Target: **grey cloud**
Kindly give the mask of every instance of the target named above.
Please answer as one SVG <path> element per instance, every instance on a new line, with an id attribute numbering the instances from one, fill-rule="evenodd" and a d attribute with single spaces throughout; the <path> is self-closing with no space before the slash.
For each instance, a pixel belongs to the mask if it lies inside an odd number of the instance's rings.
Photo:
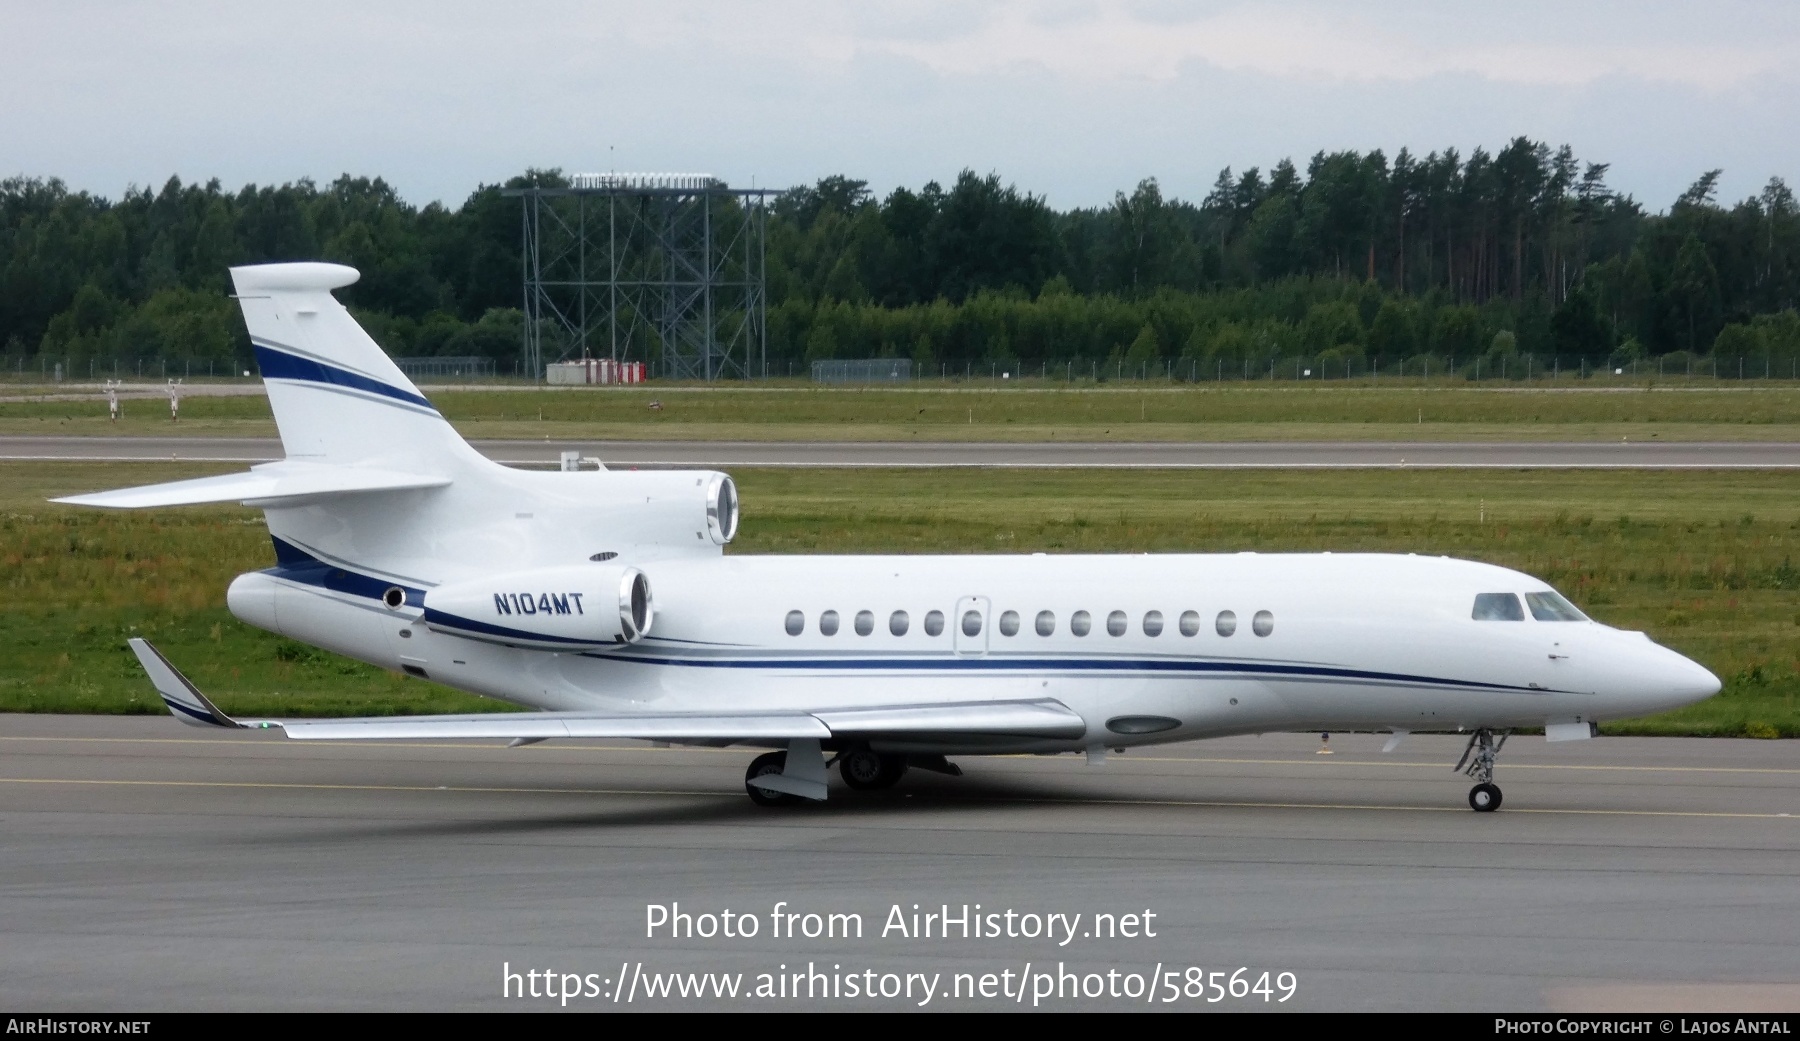
<path id="1" fill-rule="evenodd" d="M 1324 149 L 1496 147 L 1518 133 L 1572 145 L 1583 158 L 1613 163 L 1613 184 L 1660 209 L 1703 168 L 1725 166 L 1727 197 L 1751 194 L 1771 173 L 1800 173 L 1800 150 L 1780 128 L 1794 125 L 1798 96 L 1786 74 L 1769 73 L 1718 91 L 1612 73 L 1572 87 L 1500 82 L 1465 70 L 1367 82 L 1223 68 L 1189 57 L 1168 78 L 1072 76 L 1044 63 L 948 73 L 888 45 L 957 42 L 993 23 L 994 9 L 960 5 L 550 4 L 500 7 L 484 3 L 365 5 L 329 1 L 299 8 L 236 4 L 13 5 L 0 12 L 0 95 L 19 102 L 0 108 L 1 172 L 52 175 L 106 194 L 168 177 L 268 182 L 351 173 L 386 176 L 412 200 L 458 202 L 475 186 L 533 166 L 710 170 L 740 183 L 793 184 L 844 171 L 883 189 L 990 168 L 1060 206 L 1100 204 L 1150 174 L 1174 194 L 1197 199 L 1221 166 L 1262 165 Z M 1474 42 L 1792 48 L 1796 21 L 1784 5 L 1728 3 L 1702 21 L 1675 3 L 1478 5 L 1409 3 L 1339 7 L 1419 48 Z M 1043 25 L 1079 24 L 1097 4 L 1036 5 L 1026 13 Z M 1153 3 L 1134 8 L 1145 20 L 1177 21 L 1197 8 Z M 1224 4 L 1197 7 L 1199 17 L 1242 9 Z M 1301 14 L 1318 9 L 1291 3 L 1263 8 Z"/>

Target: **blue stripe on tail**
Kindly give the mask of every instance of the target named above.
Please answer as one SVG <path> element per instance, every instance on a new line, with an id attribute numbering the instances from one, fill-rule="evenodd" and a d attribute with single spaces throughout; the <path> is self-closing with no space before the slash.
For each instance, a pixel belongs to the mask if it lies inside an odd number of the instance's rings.
<path id="1" fill-rule="evenodd" d="M 255 354 L 263 379 L 284 379 L 328 384 L 380 395 L 435 411 L 429 400 L 420 395 L 345 369 L 282 351 L 263 344 L 253 344 Z"/>

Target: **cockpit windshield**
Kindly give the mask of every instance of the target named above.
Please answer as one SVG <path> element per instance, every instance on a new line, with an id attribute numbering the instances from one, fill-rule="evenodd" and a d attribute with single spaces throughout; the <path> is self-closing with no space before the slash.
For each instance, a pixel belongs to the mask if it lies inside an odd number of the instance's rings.
<path id="1" fill-rule="evenodd" d="M 1517 595 L 1512 593 L 1484 593 L 1476 595 L 1471 618 L 1480 621 L 1524 621 L 1524 614 Z"/>
<path id="2" fill-rule="evenodd" d="M 1570 602 L 1554 591 L 1525 593 L 1525 599 L 1534 619 L 1546 622 L 1587 621 L 1586 616 Z"/>
<path id="3" fill-rule="evenodd" d="M 1524 593 L 1524 605 L 1528 607 L 1532 618 L 1544 622 L 1588 621 L 1587 617 L 1569 601 L 1554 591 Z M 1471 617 L 1478 621 L 1525 621 L 1525 610 L 1517 593 L 1482 593 L 1475 596 Z"/>

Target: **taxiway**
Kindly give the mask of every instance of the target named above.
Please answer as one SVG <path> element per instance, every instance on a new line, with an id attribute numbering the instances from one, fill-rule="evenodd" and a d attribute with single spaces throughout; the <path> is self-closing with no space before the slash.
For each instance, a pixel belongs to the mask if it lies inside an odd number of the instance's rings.
<path id="1" fill-rule="evenodd" d="M 1091 768 L 1079 757 L 963 759 L 963 779 L 913 773 L 888 793 L 835 792 L 827 804 L 773 812 L 750 805 L 741 788 L 750 750 L 661 749 L 643 745 L 299 744 L 277 735 L 191 731 L 170 718 L 0 716 L 0 1001 L 29 1010 L 555 1009 L 555 999 L 502 998 L 502 966 L 597 974 L 611 991 L 618 973 L 829 970 L 940 974 L 1035 971 L 1272 970 L 1296 973 L 1295 1009 L 1786 1009 L 1800 1008 L 1800 769 L 1791 742 L 1610 738 L 1559 745 L 1515 737 L 1500 760 L 1506 807 L 1491 816 L 1466 810 L 1456 736 L 1416 736 L 1384 756 L 1381 735 L 1337 735 L 1326 757 L 1312 735 L 1267 735 L 1132 752 Z M 1156 912 L 1155 938 L 905 939 L 877 935 L 892 904 L 1037 912 Z M 863 939 L 646 939 L 646 904 L 679 902 L 686 911 L 833 911 L 863 915 Z M 734 1007 L 716 998 L 649 998 L 578 998 L 569 1008 Z M 742 1008 L 901 1008 L 903 1000 L 740 1000 Z M 1053 1009 L 1158 1007 L 1137 1000 L 1048 1001 Z M 938 998 L 928 1008 L 1019 1007 L 1012 1000 Z"/>

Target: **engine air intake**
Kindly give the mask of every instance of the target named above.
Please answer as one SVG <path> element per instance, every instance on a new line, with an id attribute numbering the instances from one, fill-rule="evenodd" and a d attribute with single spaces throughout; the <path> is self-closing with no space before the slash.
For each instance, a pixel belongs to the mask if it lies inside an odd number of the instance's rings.
<path id="1" fill-rule="evenodd" d="M 735 484 L 729 476 L 722 474 L 715 474 L 707 486 L 706 513 L 708 532 L 712 542 L 721 546 L 731 542 L 737 531 L 739 516 L 739 505 Z"/>

